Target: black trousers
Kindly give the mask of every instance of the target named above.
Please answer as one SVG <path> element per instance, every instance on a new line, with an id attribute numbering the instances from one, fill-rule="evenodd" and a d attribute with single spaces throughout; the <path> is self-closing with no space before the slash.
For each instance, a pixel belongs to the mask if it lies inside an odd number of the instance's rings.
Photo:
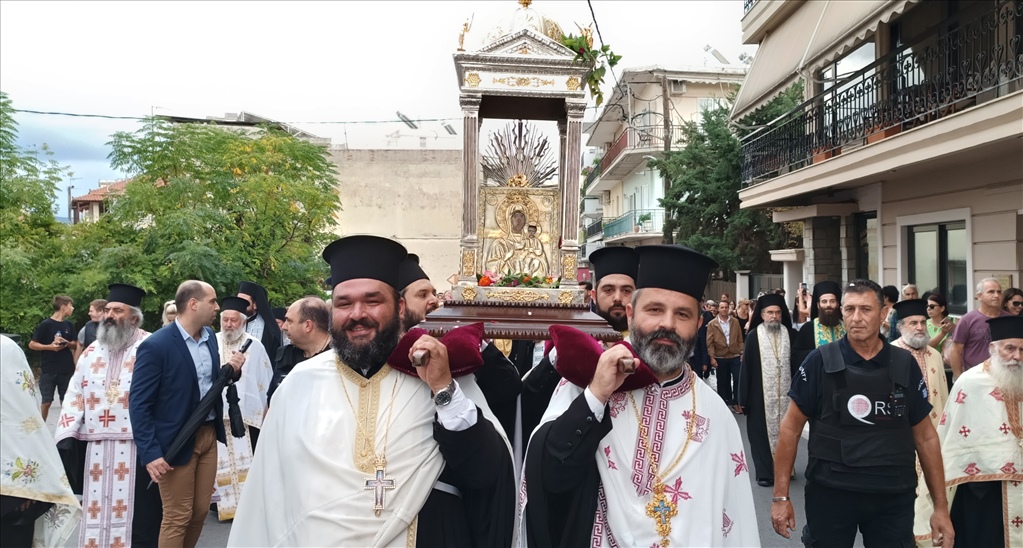
<path id="1" fill-rule="evenodd" d="M 132 546 L 143 548 L 158 546 L 160 530 L 163 516 L 162 503 L 158 483 L 148 487 L 151 478 L 142 461 L 137 459 L 137 468 L 135 482 L 135 499 L 132 518 L 132 531 L 131 540 Z"/>
<path id="2" fill-rule="evenodd" d="M 914 547 L 913 529 L 915 492 L 899 493 L 862 493 L 829 488 L 811 480 L 807 484 L 805 491 L 805 509 L 807 522 L 802 532 L 802 541 L 807 548 L 826 548 L 853 547 L 858 528 L 862 535 L 864 547 Z"/>
<path id="3" fill-rule="evenodd" d="M 720 397 L 729 405 L 735 405 L 738 392 L 739 371 L 741 364 L 741 360 L 738 356 L 734 358 L 716 358 L 717 364 L 717 391 Z"/>
<path id="4" fill-rule="evenodd" d="M 951 507 L 950 516 L 955 533 L 955 546 L 964 548 L 998 546 L 1004 546 L 1004 535 L 1005 525 L 1003 521 L 1002 502 L 1002 482 L 998 481 L 970 482 L 958 486 Z"/>

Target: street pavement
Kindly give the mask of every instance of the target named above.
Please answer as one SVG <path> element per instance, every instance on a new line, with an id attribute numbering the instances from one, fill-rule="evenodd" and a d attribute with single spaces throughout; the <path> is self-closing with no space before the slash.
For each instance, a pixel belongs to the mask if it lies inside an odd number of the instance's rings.
<path id="1" fill-rule="evenodd" d="M 789 533 L 792 539 L 786 539 L 774 532 L 771 522 L 770 513 L 773 488 L 756 485 L 755 472 L 749 450 L 748 440 L 746 436 L 746 418 L 741 415 L 734 415 L 742 434 L 748 463 L 761 542 L 763 547 L 798 547 L 803 545 L 799 542 L 800 533 L 805 521 L 803 490 L 805 485 L 803 474 L 807 460 L 807 451 L 805 435 L 800 439 L 796 462 L 797 477 L 791 484 L 790 493 L 796 514 L 796 530 Z M 231 522 L 219 522 L 215 514 L 210 512 L 197 546 L 204 548 L 216 548 L 226 546 L 230 532 Z M 57 402 L 55 402 L 47 422 L 52 432 L 56 429 Z M 68 541 L 68 547 L 77 546 L 78 531 Z M 862 547 L 862 540 L 857 536 L 856 547 Z"/>

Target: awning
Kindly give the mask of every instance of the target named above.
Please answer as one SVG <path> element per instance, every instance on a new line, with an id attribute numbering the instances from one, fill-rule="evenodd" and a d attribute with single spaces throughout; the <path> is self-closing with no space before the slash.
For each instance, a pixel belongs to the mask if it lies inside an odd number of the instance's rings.
<path id="1" fill-rule="evenodd" d="M 746 79 L 736 99 L 731 118 L 735 121 L 760 107 L 799 78 L 801 72 L 815 70 L 833 61 L 859 44 L 883 22 L 887 23 L 919 0 L 829 0 L 825 1 L 807 1 L 761 42 Z M 850 22 L 858 22 L 855 27 L 850 27 Z"/>

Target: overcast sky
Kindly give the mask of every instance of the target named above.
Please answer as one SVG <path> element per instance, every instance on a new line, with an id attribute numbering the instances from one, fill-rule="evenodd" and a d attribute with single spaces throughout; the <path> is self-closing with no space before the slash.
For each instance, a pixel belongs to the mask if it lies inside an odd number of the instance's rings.
<path id="1" fill-rule="evenodd" d="M 387 145 L 386 135 L 407 128 L 402 124 L 365 125 L 309 122 L 349 122 L 363 120 L 394 120 L 396 110 L 412 118 L 460 118 L 457 83 L 452 58 L 463 21 L 475 18 L 465 46 L 479 45 L 494 26 L 506 24 L 519 5 L 513 0 L 437 2 L 425 1 L 207 2 L 0 2 L 0 88 L 9 95 L 16 109 L 142 117 L 152 113 L 205 118 L 243 110 L 288 123 L 352 148 L 375 148 Z M 703 66 L 708 55 L 702 49 L 709 43 L 735 63 L 740 53 L 756 50 L 741 44 L 742 1 L 592 1 L 602 39 L 623 57 L 620 68 L 658 64 L 666 67 Z M 98 187 L 98 180 L 120 177 L 107 162 L 109 136 L 116 131 L 137 129 L 138 122 L 18 113 L 21 145 L 49 143 L 58 161 L 70 165 L 75 174 L 73 195 Z M 531 7 L 557 22 L 567 34 L 592 21 L 586 0 L 535 1 Z M 460 148 L 460 137 L 434 141 L 431 147 Z M 419 147 L 418 139 L 401 139 L 405 148 Z M 66 194 L 61 195 L 58 215 L 66 215 Z M 422 125 L 445 135 L 440 123 Z"/>

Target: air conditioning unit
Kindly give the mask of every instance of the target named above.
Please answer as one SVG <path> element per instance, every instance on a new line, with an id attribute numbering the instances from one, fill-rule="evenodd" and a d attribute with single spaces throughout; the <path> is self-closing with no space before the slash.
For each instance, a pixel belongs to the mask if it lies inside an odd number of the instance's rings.
<path id="1" fill-rule="evenodd" d="M 686 86 L 686 82 L 683 80 L 670 80 L 670 91 L 671 95 L 681 95 L 685 94 L 687 90 Z"/>
<path id="2" fill-rule="evenodd" d="M 610 204 L 611 200 L 610 191 L 602 191 L 601 196 L 601 204 Z"/>

